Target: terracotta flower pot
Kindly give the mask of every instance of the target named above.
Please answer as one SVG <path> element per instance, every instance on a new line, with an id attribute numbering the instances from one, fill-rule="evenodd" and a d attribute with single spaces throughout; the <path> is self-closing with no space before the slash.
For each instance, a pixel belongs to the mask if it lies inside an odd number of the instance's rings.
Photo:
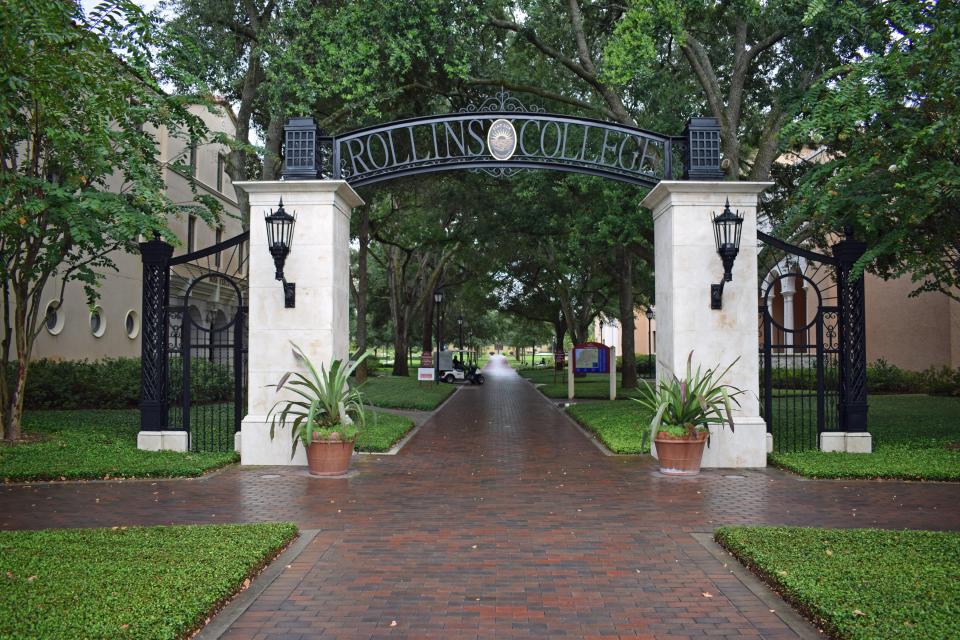
<path id="1" fill-rule="evenodd" d="M 708 434 L 707 432 L 698 433 L 695 438 L 674 438 L 667 436 L 664 432 L 660 432 L 655 439 L 655 443 L 661 472 L 670 475 L 695 475 L 699 473 L 704 448 Z"/>
<path id="2" fill-rule="evenodd" d="M 342 440 L 336 432 L 328 438 L 322 440 L 315 435 L 312 442 L 307 448 L 307 457 L 309 474 L 319 476 L 333 476 L 344 475 L 348 470 L 354 447 L 354 439 Z"/>

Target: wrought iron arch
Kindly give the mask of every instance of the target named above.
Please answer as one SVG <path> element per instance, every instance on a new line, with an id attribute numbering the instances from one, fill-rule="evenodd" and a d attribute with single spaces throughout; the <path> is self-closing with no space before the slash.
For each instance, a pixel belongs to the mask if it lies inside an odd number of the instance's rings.
<path id="1" fill-rule="evenodd" d="M 312 118 L 293 118 L 285 126 L 284 179 L 341 179 L 356 187 L 407 176 L 457 170 L 483 171 L 496 177 L 508 177 L 523 169 L 546 169 L 591 175 L 651 188 L 663 179 L 722 179 L 719 126 L 715 118 L 692 118 L 682 136 L 673 136 L 596 119 L 546 113 L 541 107 L 528 107 L 505 91 L 478 104 L 470 104 L 454 113 L 406 119 L 367 127 L 333 136 L 320 135 Z"/>

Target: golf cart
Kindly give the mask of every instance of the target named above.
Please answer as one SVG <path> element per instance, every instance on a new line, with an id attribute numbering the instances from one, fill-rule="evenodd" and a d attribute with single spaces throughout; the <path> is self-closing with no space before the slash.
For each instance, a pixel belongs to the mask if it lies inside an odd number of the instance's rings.
<path id="1" fill-rule="evenodd" d="M 484 383 L 484 375 L 478 371 L 476 364 L 467 360 L 471 353 L 466 350 L 444 350 L 439 353 L 439 379 L 444 382 L 451 383 L 462 381 L 480 385 Z"/>

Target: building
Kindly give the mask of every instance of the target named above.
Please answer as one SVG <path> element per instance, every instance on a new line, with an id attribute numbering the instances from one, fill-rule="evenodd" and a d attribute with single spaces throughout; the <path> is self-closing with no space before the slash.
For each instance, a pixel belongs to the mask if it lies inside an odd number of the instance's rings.
<path id="1" fill-rule="evenodd" d="M 105 272 L 100 287 L 100 299 L 93 311 L 88 307 L 83 289 L 78 283 L 70 283 L 64 291 L 62 303 L 58 299 L 63 281 L 54 277 L 45 289 L 43 299 L 45 314 L 44 325 L 35 342 L 33 357 L 72 360 L 140 356 L 140 317 L 142 282 L 141 260 L 139 255 L 116 251 L 112 258 L 118 270 Z M 172 166 L 176 162 L 187 163 L 194 172 L 198 190 L 219 200 L 224 210 L 220 228 L 211 228 L 193 216 L 170 220 L 170 227 L 180 241 L 175 248 L 175 256 L 213 245 L 242 232 L 240 212 L 232 183 L 225 170 L 227 147 L 215 142 L 193 146 L 186 140 L 160 128 L 156 133 L 159 151 L 164 166 L 167 194 L 173 202 L 190 202 L 193 198 L 188 177 Z M 207 107 L 195 106 L 191 110 L 203 120 L 210 131 L 235 135 L 236 118 L 228 105 L 220 105 L 218 112 L 211 112 Z M 195 322 L 217 322 L 218 310 L 211 304 L 200 303 L 189 310 Z M 176 291 L 175 278 L 171 278 L 171 289 Z"/>

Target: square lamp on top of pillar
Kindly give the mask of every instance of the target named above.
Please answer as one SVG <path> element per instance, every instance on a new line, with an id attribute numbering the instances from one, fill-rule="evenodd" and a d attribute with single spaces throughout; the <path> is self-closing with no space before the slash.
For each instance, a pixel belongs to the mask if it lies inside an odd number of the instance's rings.
<path id="1" fill-rule="evenodd" d="M 292 248 L 292 241 L 296 219 L 296 215 L 287 213 L 284 208 L 281 197 L 277 211 L 271 210 L 265 217 L 268 248 L 274 260 L 276 270 L 275 278 L 283 283 L 285 308 L 295 308 L 295 283 L 287 282 L 284 275 L 284 267 L 285 261 Z"/>
<path id="2" fill-rule="evenodd" d="M 739 251 L 743 221 L 743 215 L 731 211 L 728 199 L 722 213 L 713 215 L 713 220 L 716 249 L 721 258 L 724 269 L 724 275 L 720 283 L 711 285 L 711 309 L 722 309 L 722 296 L 725 282 L 732 281 L 732 268 Z"/>

